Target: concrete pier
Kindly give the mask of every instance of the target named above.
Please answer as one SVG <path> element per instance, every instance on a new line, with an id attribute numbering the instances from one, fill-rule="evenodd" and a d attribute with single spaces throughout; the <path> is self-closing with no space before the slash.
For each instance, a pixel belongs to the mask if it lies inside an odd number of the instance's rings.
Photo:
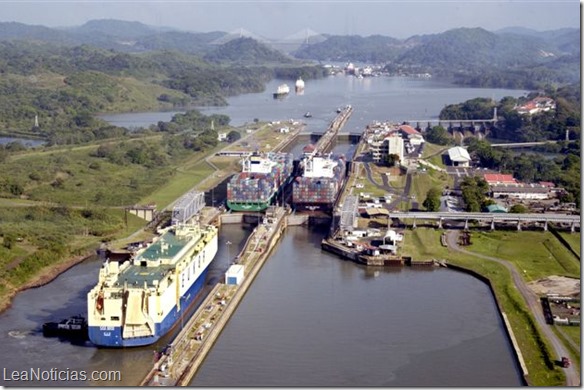
<path id="1" fill-rule="evenodd" d="M 349 105 L 342 109 L 331 123 L 325 132 L 315 145 L 315 151 L 326 153 L 330 151 L 336 138 L 339 131 L 350 117 L 353 111 L 352 107 Z"/>
<path id="2" fill-rule="evenodd" d="M 152 368 L 139 385 L 144 386 L 187 386 L 194 376 L 223 329 L 227 323 L 271 252 L 278 242 L 286 227 L 286 212 L 283 208 L 275 207 L 267 210 L 264 222 L 257 226 L 249 237 L 242 251 L 236 258 L 236 263 L 244 266 L 244 277 L 242 282 L 238 285 L 218 283 L 193 315 L 183 327 L 181 331 L 174 340 L 156 360 Z"/>

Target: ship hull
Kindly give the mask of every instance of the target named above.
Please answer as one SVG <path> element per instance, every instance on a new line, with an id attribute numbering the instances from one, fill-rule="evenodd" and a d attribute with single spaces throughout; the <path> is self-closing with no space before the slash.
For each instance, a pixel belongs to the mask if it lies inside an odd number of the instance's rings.
<path id="1" fill-rule="evenodd" d="M 334 202 L 317 203 L 313 202 L 314 203 L 308 202 L 295 202 L 294 201 L 293 206 L 296 211 L 320 211 L 329 212 L 333 209 Z"/>
<path id="2" fill-rule="evenodd" d="M 268 208 L 291 181 L 294 168 L 293 161 L 293 156 L 290 154 L 279 153 L 259 161 L 269 161 L 276 164 L 267 170 L 250 172 L 244 165 L 244 171 L 233 176 L 228 183 L 226 204 L 229 209 L 233 211 L 254 212 L 262 211 Z"/>
<path id="3" fill-rule="evenodd" d="M 235 211 L 262 211 L 268 208 L 270 203 L 270 202 L 245 203 L 239 202 L 233 202 L 227 201 L 227 205 L 230 210 Z"/>
<path id="4" fill-rule="evenodd" d="M 160 323 L 155 323 L 155 330 L 154 335 L 145 337 L 131 338 L 124 339 L 122 336 L 122 326 L 88 326 L 88 333 L 90 341 L 96 345 L 104 347 L 135 347 L 153 344 L 166 334 L 176 326 L 181 323 L 181 317 L 190 310 L 188 310 L 203 287 L 207 276 L 208 267 L 197 279 L 187 291 L 181 299 L 183 306 L 180 311 L 176 305 L 173 308 Z M 188 318 L 182 320 L 188 322 Z"/>

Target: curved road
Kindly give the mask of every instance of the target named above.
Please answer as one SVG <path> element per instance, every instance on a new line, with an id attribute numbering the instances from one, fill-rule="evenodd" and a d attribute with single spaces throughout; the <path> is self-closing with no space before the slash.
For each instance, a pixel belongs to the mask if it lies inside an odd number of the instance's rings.
<path id="1" fill-rule="evenodd" d="M 523 297 L 529 308 L 533 314 L 536 321 L 539 325 L 544 335 L 550 341 L 558 359 L 563 356 L 571 356 L 561 341 L 546 322 L 541 309 L 541 305 L 538 298 L 534 292 L 528 287 L 515 267 L 507 261 L 497 258 L 476 253 L 463 249 L 458 246 L 458 238 L 459 232 L 451 230 L 446 233 L 447 241 L 449 248 L 473 256 L 496 262 L 506 267 L 510 272 L 515 285 L 518 290 Z M 566 381 L 566 386 L 580 386 L 580 377 L 573 364 L 569 368 L 565 369 Z"/>

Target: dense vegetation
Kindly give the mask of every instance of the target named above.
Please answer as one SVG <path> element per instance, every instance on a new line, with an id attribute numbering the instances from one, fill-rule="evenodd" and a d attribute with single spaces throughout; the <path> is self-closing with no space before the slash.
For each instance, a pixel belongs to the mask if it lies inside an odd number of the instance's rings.
<path id="1" fill-rule="evenodd" d="M 231 65 L 214 65 L 200 58 L 181 53 L 169 51 L 143 54 L 132 54 L 94 48 L 86 45 L 72 47 L 16 41 L 0 42 L 0 114 L 0 132 L 6 134 L 44 138 L 51 144 L 74 144 L 127 135 L 127 130 L 113 127 L 95 117 L 98 112 L 146 110 L 190 105 L 225 105 L 225 97 L 243 93 L 263 91 L 267 82 L 275 76 L 282 76 L 311 78 L 322 77 L 325 73 L 322 67 L 295 64 L 283 65 L 284 56 L 273 51 L 266 50 L 262 58 L 267 61 L 270 55 L 274 57 L 272 62 L 279 67 Z M 253 45 L 258 51 L 262 46 L 245 38 L 215 49 L 235 62 L 244 63 L 249 53 L 238 51 L 238 44 Z M 39 126 L 34 128 L 36 116 Z M 256 56 L 257 50 L 250 53 Z"/>
<path id="2" fill-rule="evenodd" d="M 505 97 L 498 103 L 486 98 L 475 98 L 459 104 L 447 105 L 440 113 L 440 119 L 450 120 L 463 119 L 484 119 L 493 117 L 493 111 L 496 106 L 498 120 L 491 134 L 492 138 L 509 140 L 515 142 L 524 142 L 548 140 L 565 140 L 567 130 L 570 139 L 580 139 L 581 99 L 579 93 L 580 83 L 563 86 L 557 89 L 549 89 L 545 91 L 532 93 L 527 96 L 518 98 Z M 556 109 L 531 115 L 517 113 L 516 107 L 524 104 L 539 95 L 543 95 L 552 98 L 556 104 Z"/>
<path id="3" fill-rule="evenodd" d="M 205 116 L 195 110 L 173 117 L 171 122 L 161 122 L 150 131 L 90 145 L 33 150 L 27 150 L 17 142 L 0 147 L 0 197 L 2 201 L 0 213 L 0 295 L 5 301 L 5 296 L 47 266 L 54 265 L 71 256 L 93 252 L 100 241 L 108 241 L 117 235 L 133 233 L 140 226 L 137 222 L 128 227 L 123 211 L 124 207 L 142 202 L 181 174 L 177 167 L 190 166 L 218 144 L 217 133 L 213 128 L 228 129 L 229 118 L 222 115 Z M 185 187 L 190 188 L 196 183 L 191 181 Z"/>
<path id="4" fill-rule="evenodd" d="M 493 149 L 487 141 L 470 138 L 468 142 L 468 150 L 472 157 L 478 160 L 481 166 L 512 174 L 516 179 L 528 183 L 542 181 L 549 181 L 565 189 L 566 193 L 559 199 L 564 202 L 573 202 L 580 203 L 581 191 L 580 183 L 581 173 L 580 140 L 567 144 L 563 143 L 547 149 L 548 152 L 554 151 L 560 155 L 552 159 L 543 158 L 539 155 L 522 153 L 518 155 L 506 149 Z"/>
<path id="5" fill-rule="evenodd" d="M 405 50 L 404 45 L 398 40 L 393 38 L 376 35 L 364 37 L 354 35 L 352 36 L 330 36 L 326 41 L 309 45 L 304 45 L 293 53 L 297 58 L 310 59 L 316 59 L 328 61 L 361 61 L 371 63 L 384 63 L 394 60 L 401 51 Z"/>
<path id="6" fill-rule="evenodd" d="M 537 89 L 549 84 L 564 84 L 576 82 L 580 79 L 580 54 L 579 33 L 578 29 L 565 29 L 538 34 L 522 31 L 494 33 L 480 28 L 458 28 L 438 34 L 414 36 L 402 41 L 386 37 L 331 36 L 326 41 L 311 45 L 305 45 L 294 53 L 298 58 L 310 58 L 322 61 L 346 61 L 385 64 L 385 69 L 392 74 L 429 73 L 435 76 L 451 78 L 455 83 L 479 87 L 495 87 L 521 89 Z"/>
<path id="7" fill-rule="evenodd" d="M 490 137 L 517 142 L 523 142 L 549 140 L 565 140 L 566 131 L 572 143 L 561 142 L 555 145 L 546 145 L 544 150 L 550 153 L 558 153 L 557 157 L 550 159 L 541 158 L 540 155 L 523 153 L 518 155 L 507 149 L 496 149 L 491 147 L 489 142 L 471 137 L 465 139 L 470 155 L 482 165 L 480 166 L 512 174 L 519 180 L 525 182 L 550 181 L 563 188 L 568 192 L 560 199 L 566 202 L 580 201 L 580 115 L 580 107 L 579 84 L 546 91 L 546 95 L 554 99 L 556 103 L 556 110 L 529 115 L 516 113 L 516 106 L 521 105 L 539 95 L 539 93 L 533 93 L 525 97 L 518 98 L 506 97 L 497 103 L 490 99 L 478 98 L 461 103 L 446 106 L 440 113 L 440 119 L 482 119 L 492 117 L 493 108 L 498 107 L 498 121 Z"/>
<path id="8" fill-rule="evenodd" d="M 482 178 L 477 176 L 467 176 L 460 182 L 460 188 L 462 192 L 462 198 L 464 202 L 466 211 L 471 212 L 480 212 L 488 205 L 493 203 L 492 199 L 489 199 L 487 196 L 489 189 L 487 182 Z"/>
<path id="9" fill-rule="evenodd" d="M 234 62 L 252 65 L 260 65 L 264 66 L 272 62 L 280 64 L 293 63 L 294 59 L 266 46 L 251 38 L 243 38 L 233 39 L 222 45 L 217 46 L 217 48 L 203 57 L 210 62 L 219 63 Z"/>

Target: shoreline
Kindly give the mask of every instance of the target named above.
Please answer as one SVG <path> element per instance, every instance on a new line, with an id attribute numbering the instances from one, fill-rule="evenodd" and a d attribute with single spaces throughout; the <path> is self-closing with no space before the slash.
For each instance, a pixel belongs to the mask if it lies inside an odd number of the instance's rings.
<path id="1" fill-rule="evenodd" d="M 48 284 L 55 280 L 59 276 L 73 267 L 94 255 L 92 251 L 88 251 L 83 254 L 75 256 L 69 257 L 66 260 L 45 268 L 40 271 L 40 273 L 22 285 L 14 288 L 14 290 L 6 294 L 6 300 L 0 303 L 0 314 L 3 314 L 7 310 L 11 308 L 13 299 L 20 293 L 29 289 L 38 288 Z"/>

